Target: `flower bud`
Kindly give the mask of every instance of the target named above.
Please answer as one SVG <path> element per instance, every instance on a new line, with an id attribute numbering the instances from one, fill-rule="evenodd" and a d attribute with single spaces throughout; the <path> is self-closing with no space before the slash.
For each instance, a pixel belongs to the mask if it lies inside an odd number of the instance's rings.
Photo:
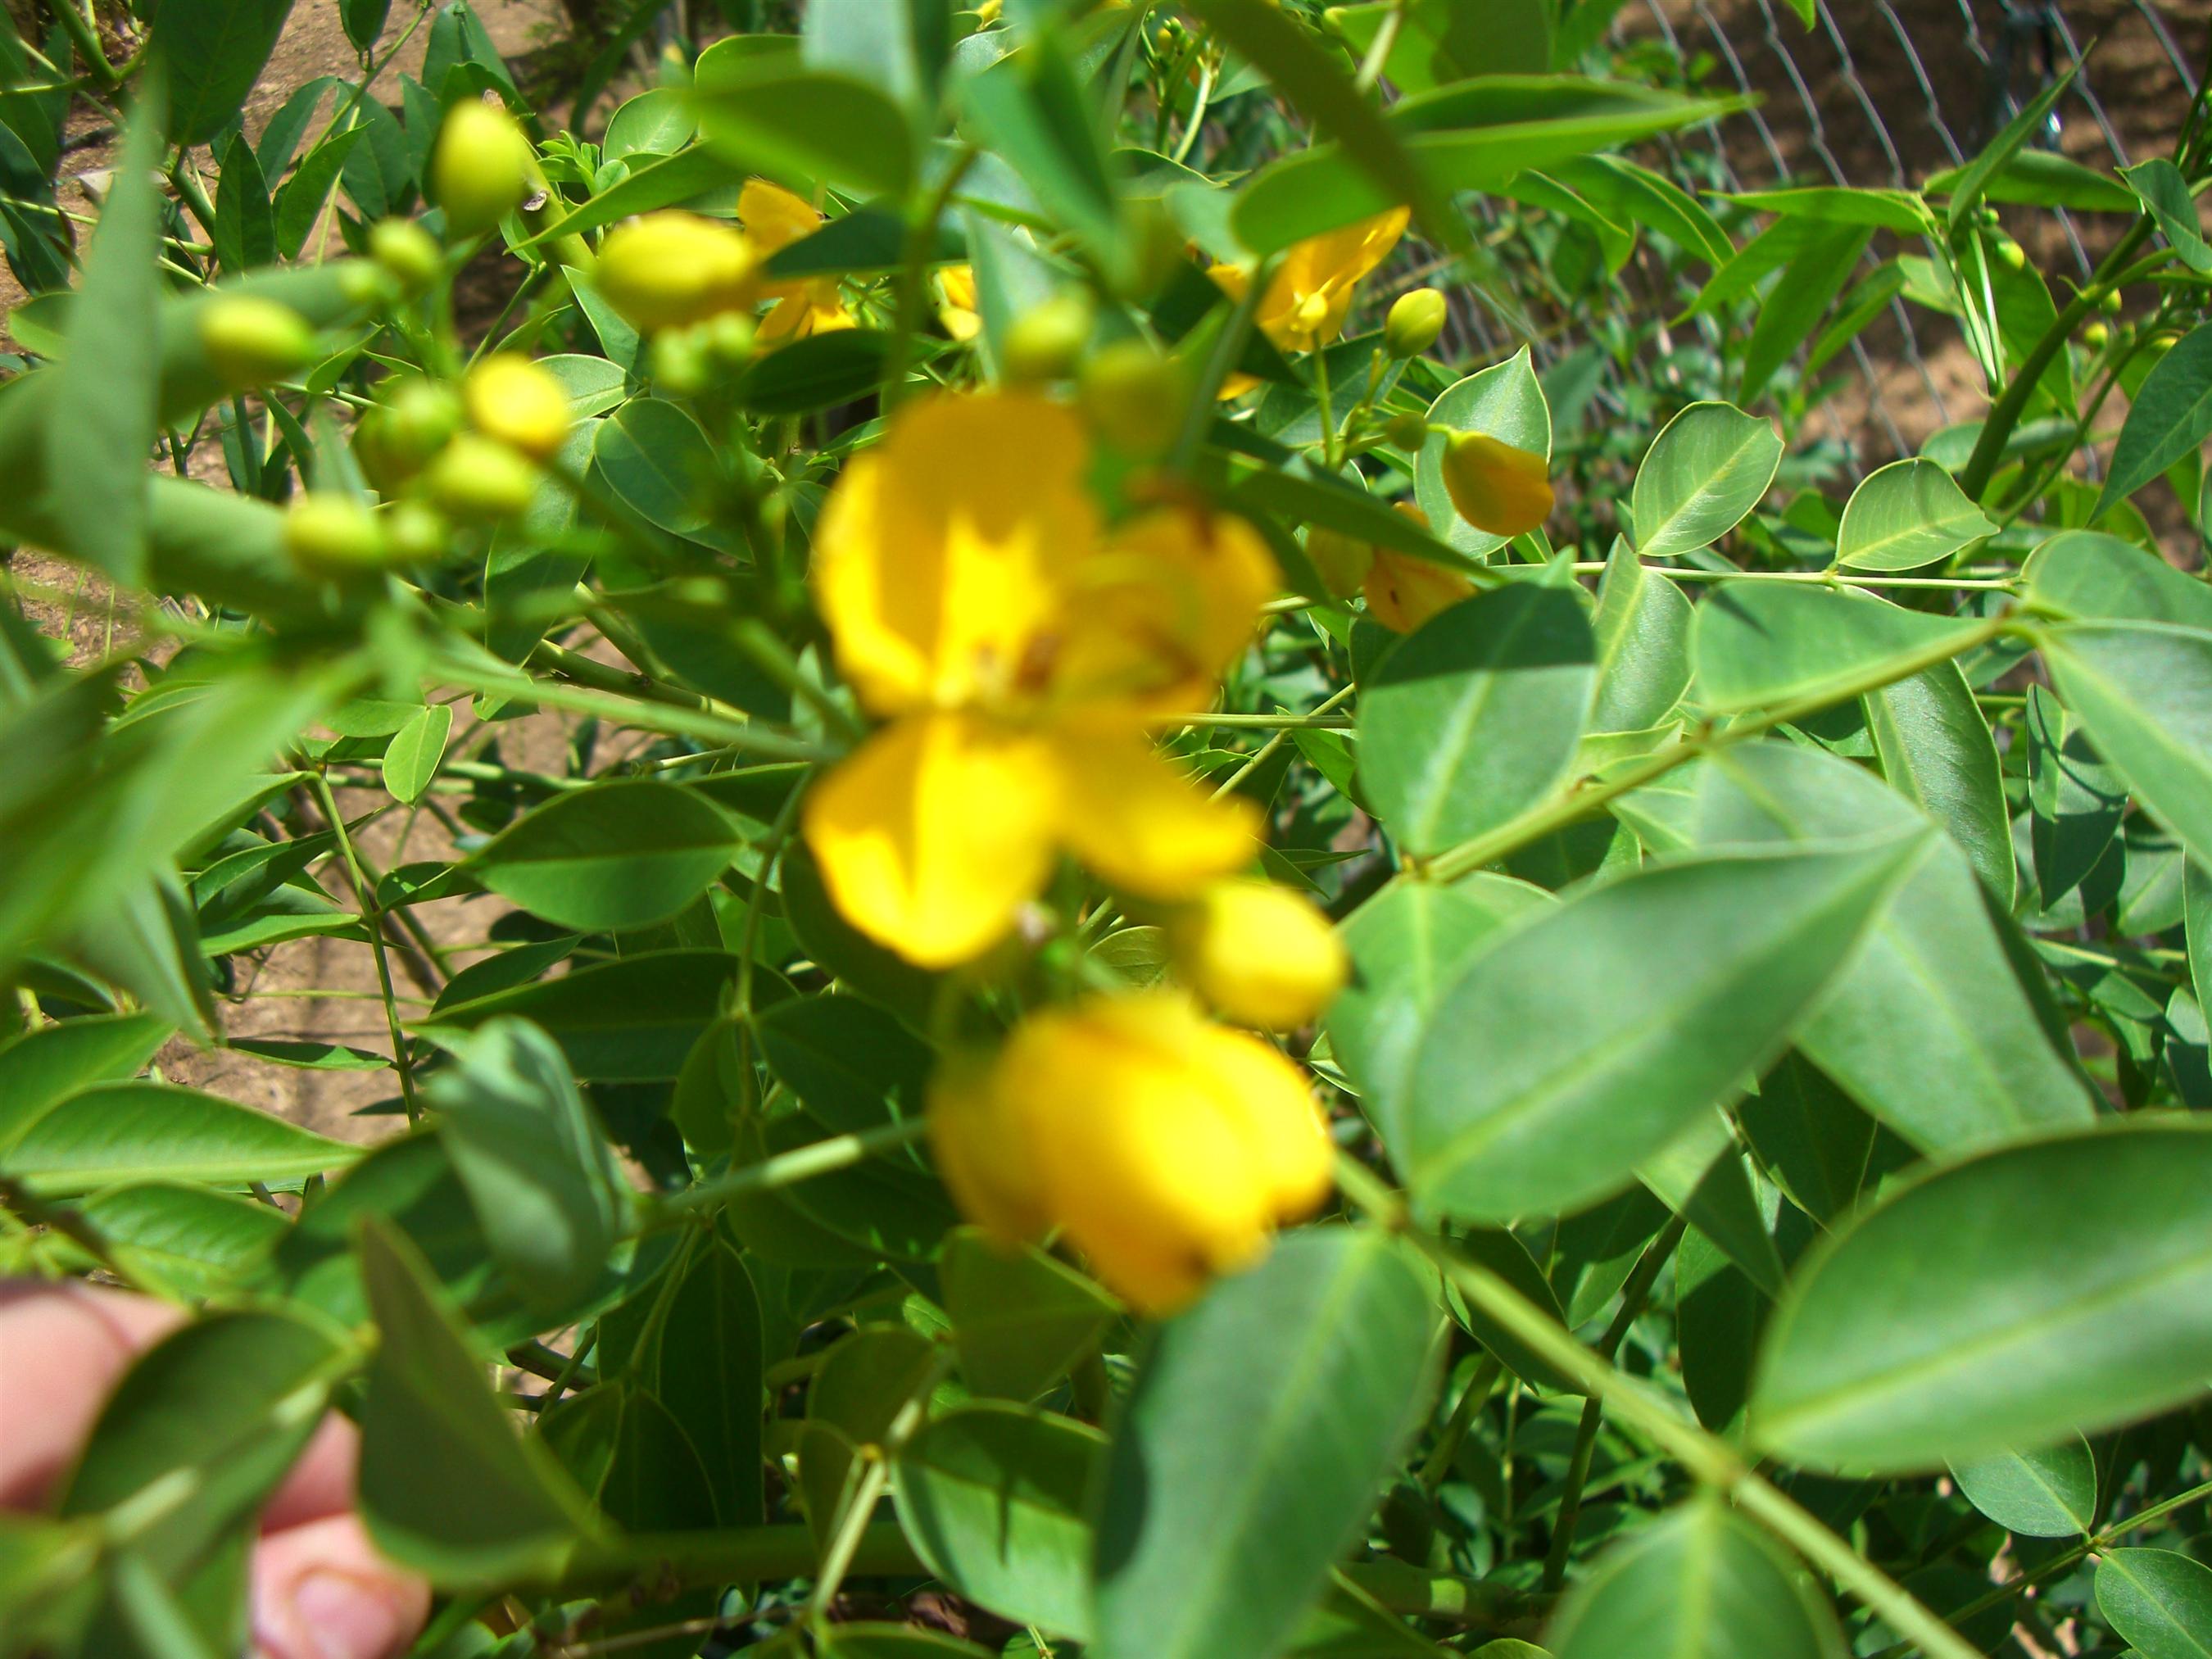
<path id="1" fill-rule="evenodd" d="M 1410 633 L 1443 611 L 1474 594 L 1474 582 L 1460 570 L 1378 545 L 1363 588 L 1371 619 L 1396 633 Z M 1395 509 L 1426 529 L 1427 518 L 1413 504 L 1401 501 Z"/>
<path id="2" fill-rule="evenodd" d="M 725 312 L 708 319 L 699 329 L 708 355 L 719 368 L 733 370 L 743 368 L 750 362 L 757 343 L 757 330 L 753 318 L 741 312 Z"/>
<path id="3" fill-rule="evenodd" d="M 538 462 L 547 460 L 558 450 L 570 430 L 571 418 L 568 397 L 557 379 L 540 364 L 518 353 L 498 353 L 482 361 L 471 369 L 463 386 L 463 398 L 471 423 L 479 432 Z"/>
<path id="4" fill-rule="evenodd" d="M 927 1108 L 931 1151 L 939 1177 L 963 1215 L 1001 1243 L 1011 1245 L 1046 1234 L 1052 1224 L 1042 1210 L 1035 1173 L 1024 1142 L 988 1065 L 971 1056 L 956 1056 L 945 1061 L 930 1081 Z"/>
<path id="5" fill-rule="evenodd" d="M 1082 368 L 1078 389 L 1079 406 L 1093 427 L 1111 447 L 1133 459 L 1152 459 L 1164 453 L 1174 440 L 1188 393 L 1182 367 L 1141 340 L 1115 341 L 1092 354 Z"/>
<path id="6" fill-rule="evenodd" d="M 1407 453 L 1417 453 L 1425 444 L 1429 431 L 1429 422 L 1425 413 L 1406 412 L 1393 416 L 1383 427 L 1383 434 L 1387 441 Z"/>
<path id="7" fill-rule="evenodd" d="M 679 397 L 690 397 L 704 391 L 714 381 L 713 364 L 708 347 L 704 324 L 665 330 L 653 335 L 647 351 L 647 366 L 652 380 L 659 389 Z"/>
<path id="8" fill-rule="evenodd" d="M 684 326 L 724 312 L 751 307 L 758 295 L 754 277 L 758 255 L 744 234 L 727 224 L 681 210 L 671 210 L 648 214 L 610 233 L 600 246 L 592 278 L 601 296 L 635 327 L 646 331 Z"/>
<path id="9" fill-rule="evenodd" d="M 460 428 L 465 415 L 460 399 L 446 383 L 410 375 L 388 384 L 379 405 L 364 415 L 356 430 L 356 451 L 372 483 L 387 495 L 405 483 L 445 447 Z"/>
<path id="10" fill-rule="evenodd" d="M 1215 884 L 1171 917 L 1166 932 L 1171 959 L 1179 975 L 1224 1017 L 1239 1024 L 1280 1032 L 1296 1030 L 1316 1018 L 1341 989 L 1349 974 L 1346 953 L 1328 918 L 1309 901 L 1285 888 L 1266 881 L 1230 880 Z"/>
<path id="11" fill-rule="evenodd" d="M 198 309 L 197 323 L 199 342 L 210 367 L 227 388 L 236 391 L 255 388 L 301 372 L 322 356 L 314 330 L 299 313 L 276 301 L 249 295 L 216 295 Z"/>
<path id="12" fill-rule="evenodd" d="M 2107 315 L 2118 315 L 2123 309 L 2124 297 L 2120 290 L 2115 288 L 2104 290 L 2097 301 L 2099 309 Z"/>
<path id="13" fill-rule="evenodd" d="M 1401 295 L 1388 311 L 1383 333 L 1386 349 L 1392 358 L 1409 359 L 1425 353 L 1440 336 L 1448 315 L 1445 297 L 1434 288 L 1421 288 Z"/>
<path id="14" fill-rule="evenodd" d="M 471 237 L 490 229 L 521 204 L 528 191 L 532 151 L 529 141 L 505 107 L 471 99 L 457 105 L 445 118 L 431 161 L 431 195 L 444 212 L 449 234 L 456 239 Z"/>
<path id="15" fill-rule="evenodd" d="M 1459 515 L 1480 531 L 1510 538 L 1538 527 L 1551 513 L 1554 499 L 1543 457 L 1480 433 L 1457 433 L 1446 442 L 1442 465 L 1443 483 Z"/>
<path id="16" fill-rule="evenodd" d="M 423 487 L 429 501 L 450 517 L 462 523 L 491 523 L 519 516 L 533 501 L 539 482 L 538 470 L 521 454 L 501 442 L 465 431 L 453 438 L 423 473 Z"/>
<path id="17" fill-rule="evenodd" d="M 382 526 L 365 504 L 349 496 L 326 493 L 311 493 L 300 498 L 286 512 L 283 528 L 284 545 L 290 558 L 302 573 L 319 578 L 343 577 L 380 568 L 386 562 L 388 550 Z"/>
<path id="18" fill-rule="evenodd" d="M 1072 375 L 1091 335 L 1095 311 L 1087 295 L 1073 290 L 1058 294 L 1025 311 L 1012 323 L 1000 346 L 1000 366 L 1004 379 L 1018 385 L 1066 379 Z"/>
<path id="19" fill-rule="evenodd" d="M 392 505 L 383 516 L 384 530 L 392 562 L 409 566 L 436 563 L 443 559 L 452 544 L 453 529 L 441 514 L 426 502 L 404 499 Z"/>
<path id="20" fill-rule="evenodd" d="M 1302 1073 L 1267 1042 L 1208 1023 L 1183 996 L 1150 993 L 1091 999 L 1025 1018 L 1008 1040 L 983 1085 L 991 1101 L 966 1141 L 1003 1190 L 969 1212 L 984 1218 L 993 1201 L 1012 1202 L 1019 1218 L 1059 1227 L 1087 1256 L 1103 1279 L 1142 1312 L 1164 1316 L 1192 1300 L 1212 1275 L 1249 1266 L 1263 1254 L 1273 1227 L 1312 1212 L 1330 1188 L 1330 1145 Z M 972 1168 L 951 1178 L 963 1205 L 974 1205 Z"/>
<path id="21" fill-rule="evenodd" d="M 2018 242 L 2008 235 L 1998 232 L 1992 239 L 1993 248 L 1998 264 L 2008 271 L 2018 271 L 2023 269 L 2026 262 L 2025 251 Z"/>
<path id="22" fill-rule="evenodd" d="M 1308 533 L 1304 549 L 1329 593 L 1337 599 L 1347 599 L 1358 591 L 1373 564 L 1376 551 L 1372 545 L 1356 537 L 1321 526 L 1314 526 Z"/>
<path id="23" fill-rule="evenodd" d="M 2109 327 L 2102 321 L 2092 321 L 2081 329 L 2080 337 L 2083 346 L 2093 351 L 2101 351 L 2109 343 L 2112 335 Z"/>
<path id="24" fill-rule="evenodd" d="M 369 232 L 368 246 L 374 262 L 397 283 L 403 295 L 411 297 L 428 289 L 443 271 L 443 257 L 434 240 L 413 219 L 389 218 L 379 222 Z"/>

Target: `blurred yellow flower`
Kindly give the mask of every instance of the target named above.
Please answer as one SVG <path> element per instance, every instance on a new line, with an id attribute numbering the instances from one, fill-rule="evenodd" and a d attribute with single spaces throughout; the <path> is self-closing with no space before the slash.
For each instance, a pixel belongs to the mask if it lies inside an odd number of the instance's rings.
<path id="1" fill-rule="evenodd" d="M 1393 632 L 1410 633 L 1437 614 L 1473 594 L 1475 586 L 1464 573 L 1434 562 L 1377 545 L 1362 587 L 1371 618 Z M 1399 502 L 1395 509 L 1427 528 L 1426 515 L 1410 502 Z"/>
<path id="2" fill-rule="evenodd" d="M 1263 880 L 1231 879 L 1214 884 L 1170 917 L 1165 928 L 1171 961 L 1179 976 L 1225 1018 L 1238 1024 L 1277 1031 L 1293 1030 L 1316 1018 L 1341 990 L 1348 977 L 1349 958 L 1328 917 L 1309 900 L 1287 888 Z"/>
<path id="3" fill-rule="evenodd" d="M 1181 900 L 1251 859 L 1257 817 L 1249 802 L 1208 799 L 1152 750 L 1143 732 L 1148 718 L 1209 699 L 1219 672 L 1246 644 L 1278 577 L 1264 544 L 1243 521 L 1180 507 L 1152 509 L 1107 530 L 1084 486 L 1089 451 L 1080 422 L 1066 409 L 1034 394 L 1004 392 L 917 400 L 896 416 L 883 445 L 850 462 L 825 506 L 814 542 L 813 588 L 842 673 L 869 711 L 890 722 L 810 793 L 802 824 L 835 902 L 856 927 L 916 963 L 939 967 L 974 957 L 1006 935 L 1066 849 L 1114 884 L 1150 898 Z"/>
<path id="4" fill-rule="evenodd" d="M 589 279 L 600 295 L 633 327 L 647 331 L 686 326 L 731 310 L 750 309 L 760 297 L 754 274 L 761 254 L 744 234 L 728 224 L 678 210 L 649 213 L 611 230 L 602 242 Z"/>
<path id="5" fill-rule="evenodd" d="M 964 264 L 945 267 L 938 275 L 940 303 L 938 315 L 948 335 L 955 341 L 964 343 L 975 337 L 981 329 L 975 278 L 972 266 Z"/>
<path id="6" fill-rule="evenodd" d="M 1255 315 L 1255 325 L 1270 341 L 1284 351 L 1310 351 L 1328 345 L 1338 337 L 1356 295 L 1357 284 L 1377 268 L 1398 242 L 1409 220 L 1408 210 L 1400 207 L 1295 244 L 1286 252 L 1261 296 Z M 1216 263 L 1207 273 L 1224 292 L 1241 301 L 1248 291 L 1252 273 L 1243 266 Z M 1221 396 L 1231 397 L 1257 384 L 1252 376 L 1235 374 L 1224 383 Z"/>
<path id="7" fill-rule="evenodd" d="M 836 278 L 825 276 L 766 283 L 759 289 L 763 296 L 779 301 L 762 323 L 757 339 L 764 349 L 815 334 L 855 327 L 857 322 L 844 307 Z M 781 249 L 816 232 L 824 222 L 823 216 L 801 197 L 763 179 L 749 179 L 740 192 L 737 218 L 763 261 Z"/>
<path id="8" fill-rule="evenodd" d="M 1104 1282 L 1140 1311 L 1161 1316 L 1188 1303 L 1214 1275 L 1254 1265 L 1274 1229 L 1316 1211 L 1331 1188 L 1331 1153 L 1325 1128 L 1300 1069 L 1263 1040 L 1211 1024 L 1180 994 L 1155 992 L 1093 998 L 1025 1018 L 988 1065 L 955 1064 L 933 1090 L 931 1127 L 937 1164 L 956 1200 L 976 1223 L 1011 1242 L 1056 1228 L 1083 1251 Z"/>
<path id="9" fill-rule="evenodd" d="M 1544 457 L 1483 434 L 1457 433 L 1447 441 L 1442 464 L 1443 479 L 1459 516 L 1486 533 L 1511 538 L 1537 528 L 1551 513 L 1555 500 Z"/>

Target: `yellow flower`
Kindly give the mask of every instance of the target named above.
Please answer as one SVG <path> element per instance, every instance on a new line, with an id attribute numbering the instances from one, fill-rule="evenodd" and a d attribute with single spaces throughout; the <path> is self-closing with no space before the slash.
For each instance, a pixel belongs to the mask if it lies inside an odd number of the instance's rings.
<path id="1" fill-rule="evenodd" d="M 1083 484 L 1089 458 L 1082 427 L 1068 410 L 1035 394 L 1005 392 L 918 399 L 898 412 L 883 445 L 850 462 L 824 507 L 814 542 L 813 587 L 843 675 L 870 712 L 890 721 L 808 795 L 802 825 L 839 909 L 861 930 L 920 964 L 941 967 L 975 957 L 1004 937 L 1066 849 L 1111 883 L 1148 898 L 1181 900 L 1251 859 L 1257 817 L 1248 802 L 1208 799 L 1149 747 L 1143 728 L 1151 716 L 1202 703 L 1250 634 L 1278 577 L 1263 542 L 1242 521 L 1179 507 L 1153 509 L 1107 530 Z"/>
<path id="2" fill-rule="evenodd" d="M 681 210 L 669 210 L 647 214 L 608 233 L 600 247 L 589 279 L 600 295 L 632 326 L 644 331 L 684 327 L 728 311 L 751 308 L 760 295 L 753 276 L 761 255 L 744 234 L 730 225 Z"/>
<path id="3" fill-rule="evenodd" d="M 1025 1018 L 989 1066 L 968 1070 L 933 1094 L 932 1129 L 939 1170 L 963 1210 L 985 1228 L 1012 1240 L 1057 1227 L 1084 1252 L 1103 1279 L 1143 1313 L 1164 1316 L 1189 1302 L 1214 1275 L 1253 1265 L 1276 1227 L 1313 1213 L 1331 1188 L 1331 1155 L 1325 1129 L 1300 1069 L 1261 1039 L 1209 1024 L 1182 995 L 1158 992 L 1090 999 Z"/>
<path id="4" fill-rule="evenodd" d="M 1474 583 L 1462 572 L 1436 562 L 1377 545 L 1362 587 L 1371 618 L 1382 626 L 1398 633 L 1411 633 L 1437 614 L 1474 593 Z M 1427 528 L 1426 515 L 1410 502 L 1399 502 L 1394 509 Z"/>
<path id="5" fill-rule="evenodd" d="M 1555 501 L 1544 457 L 1480 433 L 1459 433 L 1447 441 L 1442 463 L 1443 478 L 1456 511 L 1470 524 L 1487 533 L 1510 538 L 1538 527 L 1550 514 Z"/>
<path id="6" fill-rule="evenodd" d="M 808 277 L 763 285 L 762 295 L 779 301 L 762 324 L 757 337 L 762 347 L 770 347 L 818 333 L 856 327 L 856 320 L 844 307 L 836 277 Z M 797 194 L 764 179 L 753 178 L 741 189 L 737 219 L 763 259 L 819 229 L 824 216 Z"/>
<path id="7" fill-rule="evenodd" d="M 975 278 L 972 266 L 964 264 L 945 267 L 938 275 L 940 300 L 939 317 L 948 335 L 955 341 L 964 343 L 975 337 L 981 327 Z"/>
<path id="8" fill-rule="evenodd" d="M 1409 220 L 1408 210 L 1400 207 L 1293 245 L 1279 264 L 1257 307 L 1254 319 L 1261 331 L 1280 350 L 1315 350 L 1334 341 L 1340 333 L 1360 280 L 1376 269 L 1396 245 Z M 1208 270 L 1214 282 L 1234 299 L 1242 300 L 1249 289 L 1251 272 L 1241 266 L 1218 263 Z M 1220 395 L 1231 397 L 1257 384 L 1250 375 L 1231 375 Z"/>
<path id="9" fill-rule="evenodd" d="M 545 367 L 521 354 L 501 352 L 488 356 L 469 370 L 463 385 L 463 398 L 470 421 L 478 431 L 540 462 L 551 459 L 565 440 L 571 427 L 570 405 L 560 381 Z"/>
<path id="10" fill-rule="evenodd" d="M 1327 916 L 1304 897 L 1271 882 L 1238 879 L 1217 883 L 1170 917 L 1166 929 L 1171 959 L 1181 976 L 1224 1017 L 1240 1024 L 1271 1030 L 1291 1031 L 1316 1018 L 1342 988 L 1348 976 L 1349 957 Z"/>

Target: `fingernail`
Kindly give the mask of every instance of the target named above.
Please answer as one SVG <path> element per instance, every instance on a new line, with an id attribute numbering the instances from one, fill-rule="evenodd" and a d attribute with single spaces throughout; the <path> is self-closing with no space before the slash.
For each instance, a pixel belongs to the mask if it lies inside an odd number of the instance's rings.
<path id="1" fill-rule="evenodd" d="M 317 1571 L 304 1574 L 294 1590 L 292 1600 L 296 1626 L 321 1659 L 383 1659 L 398 1644 L 402 1634 L 399 1613 L 380 1586 L 336 1571 Z"/>

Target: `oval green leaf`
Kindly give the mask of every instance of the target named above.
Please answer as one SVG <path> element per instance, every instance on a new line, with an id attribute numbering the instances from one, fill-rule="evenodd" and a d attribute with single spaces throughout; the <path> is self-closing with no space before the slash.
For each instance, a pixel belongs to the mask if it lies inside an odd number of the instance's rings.
<path id="1" fill-rule="evenodd" d="M 381 777 L 386 790 L 403 803 L 413 805 L 427 793 L 442 760 L 453 719 L 453 705 L 441 702 L 418 710 L 390 740 L 381 763 Z"/>
<path id="2" fill-rule="evenodd" d="M 2017 1534 L 2039 1537 L 2087 1536 L 2094 1525 L 2098 1484 L 2094 1454 L 2086 1441 L 2075 1434 L 2045 1449 L 2030 1453 L 2002 1452 L 1949 1466 L 1960 1490 L 1978 1510 Z"/>
<path id="3" fill-rule="evenodd" d="M 2099 1608 L 2113 1627 L 2145 1659 L 2212 1659 L 2212 1568 L 2177 1552 L 2145 1548 L 2107 1550 L 2099 1561 L 2094 1588 Z"/>
<path id="4" fill-rule="evenodd" d="M 325 1139 L 264 1112 L 198 1091 L 148 1082 L 126 1082 L 94 1087 L 74 1095 L 48 1109 L 20 1134 L 6 1155 L 7 1172 L 36 1194 L 60 1197 L 136 1182 L 172 1180 L 242 1188 L 255 1181 L 271 1187 L 295 1184 L 309 1176 L 342 1168 L 359 1156 L 362 1149 Z"/>
<path id="5" fill-rule="evenodd" d="M 1968 499 L 1946 471 L 1931 460 L 1910 457 L 1881 467 L 1868 476 L 1852 493 L 1842 517 L 1837 562 L 1855 568 L 1890 571 L 1911 569 L 1939 561 L 1995 532 L 1996 526 Z"/>
<path id="6" fill-rule="evenodd" d="M 2121 775 L 2136 798 L 2185 843 L 2197 860 L 2212 862 L 2212 630 L 2156 624 L 2075 624 L 2053 632 L 2045 653 L 2061 697 L 2080 720 L 2099 751 Z"/>
<path id="7" fill-rule="evenodd" d="M 1480 433 L 1549 459 L 1552 447 L 1552 422 L 1547 400 L 1534 371 L 1530 352 L 1526 346 L 1510 358 L 1460 380 L 1438 396 L 1429 410 L 1430 423 L 1459 432 Z M 1414 473 L 1415 499 L 1434 532 L 1456 549 L 1479 559 L 1486 556 L 1510 539 L 1476 529 L 1459 516 L 1443 479 L 1442 461 L 1448 440 L 1444 433 L 1431 432 L 1417 456 Z"/>
<path id="8" fill-rule="evenodd" d="M 484 885 L 544 919 L 580 932 L 641 927 L 668 920 L 686 908 L 726 868 L 744 842 L 735 823 L 699 794 L 677 785 L 648 779 L 613 781 L 556 796 L 511 825 L 470 860 L 470 868 Z"/>
<path id="9" fill-rule="evenodd" d="M 1981 624 L 1976 618 L 1947 617 L 1909 611 L 1860 592 L 1796 583 L 1749 580 L 1718 584 L 1697 608 L 1693 638 L 1697 678 L 1692 695 L 1716 711 L 1734 711 L 1846 693 L 1895 661 L 1904 672 L 1953 641 L 1964 643 Z"/>
<path id="10" fill-rule="evenodd" d="M 1639 468 L 1632 489 L 1632 509 L 1638 551 L 1645 557 L 1674 557 L 1710 545 L 1735 527 L 1756 507 L 1773 482 L 1784 448 L 1771 422 L 1723 403 L 1699 403 L 1683 410 L 1657 434 Z"/>

